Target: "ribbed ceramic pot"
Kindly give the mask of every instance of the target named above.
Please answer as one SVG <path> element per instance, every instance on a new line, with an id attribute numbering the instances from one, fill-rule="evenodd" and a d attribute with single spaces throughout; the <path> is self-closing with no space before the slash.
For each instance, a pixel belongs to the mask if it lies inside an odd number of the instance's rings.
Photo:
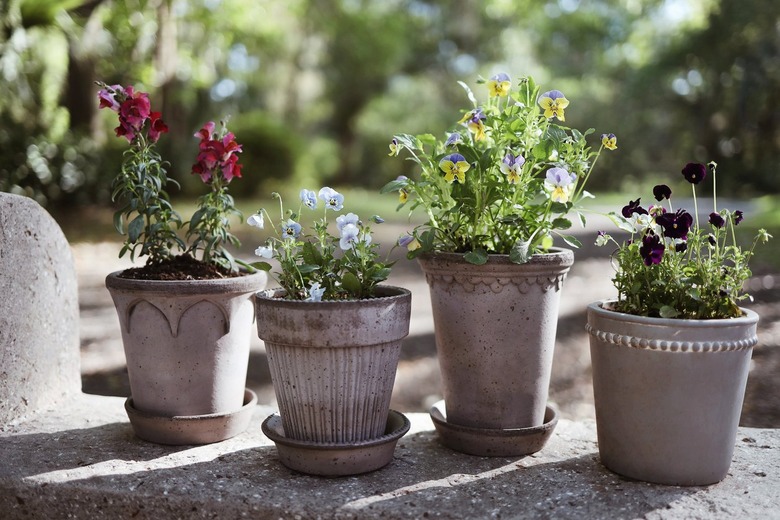
<path id="1" fill-rule="evenodd" d="M 403 288 L 378 286 L 375 299 L 312 302 L 284 300 L 282 290 L 259 292 L 255 299 L 258 336 L 264 341 L 273 383 L 285 435 L 292 439 L 311 442 L 345 444 L 378 438 L 384 434 L 388 419 L 390 402 L 402 341 L 408 334 L 411 309 L 411 293 Z"/>
<path id="2" fill-rule="evenodd" d="M 554 249 L 550 253 L 534 255 L 526 264 L 513 264 L 507 255 L 490 255 L 486 265 L 474 265 L 466 262 L 462 254 L 448 253 L 433 253 L 420 256 L 419 261 L 429 284 L 438 357 L 442 375 L 447 421 L 457 425 L 488 429 L 506 429 L 542 426 L 547 403 L 562 284 L 573 262 L 573 254 L 570 250 Z"/>
<path id="3" fill-rule="evenodd" d="M 232 412 L 243 408 L 250 341 L 254 316 L 253 294 L 265 286 L 267 275 L 263 272 L 223 279 L 174 281 L 128 279 L 119 277 L 120 272 L 113 272 L 106 279 L 106 285 L 113 299 L 120 323 L 133 402 L 133 406 L 139 411 L 164 417 L 205 415 Z"/>
<path id="4" fill-rule="evenodd" d="M 641 317 L 608 310 L 609 302 L 597 302 L 587 308 L 599 451 L 602 463 L 614 472 L 639 480 L 670 485 L 706 485 L 720 481 L 726 476 L 732 459 L 753 347 L 757 342 L 756 329 L 759 315 L 743 308 L 745 316 L 731 319 L 690 320 Z"/>

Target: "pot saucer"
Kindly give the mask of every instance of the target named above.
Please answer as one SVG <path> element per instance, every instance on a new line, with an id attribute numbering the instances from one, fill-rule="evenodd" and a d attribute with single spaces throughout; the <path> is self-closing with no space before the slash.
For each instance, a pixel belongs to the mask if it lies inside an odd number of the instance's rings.
<path id="1" fill-rule="evenodd" d="M 228 413 L 170 417 L 154 415 L 134 408 L 132 396 L 125 401 L 125 408 L 136 436 L 144 440 L 160 444 L 173 445 L 192 445 L 213 443 L 228 439 L 246 430 L 250 422 L 257 400 L 256 394 L 251 389 L 245 389 L 243 405 L 239 410 Z"/>
<path id="2" fill-rule="evenodd" d="M 390 410 L 384 435 L 373 439 L 351 443 L 321 443 L 297 440 L 285 437 L 281 417 L 278 413 L 271 414 L 262 424 L 262 432 L 276 444 L 279 458 L 283 465 L 298 472 L 329 477 L 355 475 L 369 472 L 382 468 L 392 461 L 395 447 L 398 440 L 407 433 L 411 425 L 407 417 L 396 411 Z"/>
<path id="3" fill-rule="evenodd" d="M 555 410 L 550 406 L 546 407 L 543 424 L 537 427 L 502 429 L 486 429 L 452 424 L 447 422 L 445 400 L 440 400 L 431 407 L 430 414 L 442 444 L 456 451 L 472 455 L 483 456 L 522 456 L 531 454 L 540 451 L 552 434 L 558 420 L 558 416 Z"/>

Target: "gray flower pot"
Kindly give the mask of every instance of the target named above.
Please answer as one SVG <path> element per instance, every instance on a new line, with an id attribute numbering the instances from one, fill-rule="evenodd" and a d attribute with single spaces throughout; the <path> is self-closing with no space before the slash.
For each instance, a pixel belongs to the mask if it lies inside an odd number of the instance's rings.
<path id="1" fill-rule="evenodd" d="M 237 411 L 244 405 L 249 346 L 254 316 L 252 295 L 264 287 L 268 276 L 264 272 L 224 279 L 179 281 L 141 280 L 120 278 L 117 271 L 106 278 L 106 285 L 114 301 L 120 323 L 134 408 L 143 413 L 163 417 L 212 415 Z"/>
<path id="2" fill-rule="evenodd" d="M 686 320 L 641 317 L 612 311 L 603 307 L 609 302 L 598 302 L 587 306 L 599 451 L 602 463 L 614 472 L 636 479 L 655 483 L 677 485 L 706 485 L 720 481 L 726 476 L 732 459 L 753 346 L 757 343 L 756 328 L 759 315 L 747 309 L 741 318 L 710 320 Z"/>
<path id="3" fill-rule="evenodd" d="M 547 254 L 534 255 L 527 264 L 513 264 L 506 255 L 491 255 L 485 265 L 468 264 L 461 254 L 439 253 L 423 255 L 418 259 L 429 283 L 438 356 L 441 369 L 447 421 L 460 426 L 487 429 L 507 429 L 537 427 L 543 424 L 548 395 L 556 332 L 561 288 L 567 272 L 573 263 L 573 253 L 569 250 L 557 249 Z"/>
<path id="4" fill-rule="evenodd" d="M 258 334 L 265 343 L 272 379 L 285 435 L 291 439 L 308 442 L 345 444 L 375 439 L 384 435 L 388 420 L 390 400 L 403 338 L 408 335 L 411 306 L 411 292 L 397 287 L 379 286 L 376 299 L 313 302 L 285 300 L 281 290 L 257 293 L 255 300 Z"/>

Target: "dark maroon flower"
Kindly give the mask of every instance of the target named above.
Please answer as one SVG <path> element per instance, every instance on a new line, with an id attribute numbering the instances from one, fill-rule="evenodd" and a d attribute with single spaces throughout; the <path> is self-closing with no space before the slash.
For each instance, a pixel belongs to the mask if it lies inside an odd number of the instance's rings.
<path id="1" fill-rule="evenodd" d="M 661 201 L 664 199 L 668 200 L 671 196 L 671 189 L 666 184 L 660 184 L 662 185 L 657 185 L 653 188 L 653 192 L 654 196 L 657 201 Z"/>
<path id="2" fill-rule="evenodd" d="M 664 228 L 664 236 L 668 238 L 687 240 L 688 233 L 693 223 L 693 217 L 685 209 L 679 209 L 674 213 L 666 213 L 656 217 L 656 223 Z"/>
<path id="3" fill-rule="evenodd" d="M 665 247 L 660 238 L 660 237 L 652 233 L 648 233 L 643 238 L 639 251 L 644 261 L 645 265 L 649 266 L 660 263 L 664 253 Z"/>
<path id="4" fill-rule="evenodd" d="M 740 210 L 736 210 L 733 215 L 734 223 L 734 225 L 738 225 L 744 218 L 743 212 Z"/>
<path id="5" fill-rule="evenodd" d="M 680 242 L 675 244 L 675 251 L 679 253 L 684 253 L 687 249 L 687 242 Z"/>
<path id="6" fill-rule="evenodd" d="M 623 217 L 627 218 L 631 217 L 633 213 L 642 214 L 648 214 L 647 210 L 643 208 L 639 205 L 641 198 L 640 198 L 635 201 L 630 201 L 628 205 L 624 206 L 621 211 Z"/>
<path id="7" fill-rule="evenodd" d="M 698 163 L 688 163 L 682 170 L 682 174 L 689 183 L 694 184 L 698 184 L 705 179 L 707 170 L 706 166 L 702 164 Z"/>
<path id="8" fill-rule="evenodd" d="M 707 239 L 710 244 L 710 245 L 715 246 L 716 244 L 716 240 L 714 236 L 715 235 L 709 234 L 707 238 Z"/>
<path id="9" fill-rule="evenodd" d="M 162 121 L 160 112 L 151 112 L 149 118 L 149 138 L 151 142 L 157 142 L 161 133 L 167 133 L 169 129 L 167 125 Z"/>
<path id="10" fill-rule="evenodd" d="M 715 212 L 712 212 L 709 216 L 709 223 L 715 227 L 718 228 L 722 228 L 725 223 L 725 221 L 721 215 Z"/>

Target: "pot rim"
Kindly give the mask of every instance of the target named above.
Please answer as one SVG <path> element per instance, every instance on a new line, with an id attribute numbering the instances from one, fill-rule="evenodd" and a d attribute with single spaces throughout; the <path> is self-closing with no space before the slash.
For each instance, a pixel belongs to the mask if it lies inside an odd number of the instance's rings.
<path id="1" fill-rule="evenodd" d="M 739 324 L 748 324 L 758 322 L 760 316 L 754 311 L 743 307 L 739 307 L 744 314 L 743 316 L 731 318 L 698 319 L 676 318 L 668 318 L 641 316 L 622 312 L 610 309 L 603 306 L 618 300 L 613 299 L 604 299 L 588 304 L 587 310 L 592 312 L 598 316 L 606 318 L 616 318 L 641 324 L 656 326 L 663 326 L 695 328 L 730 327 Z"/>
<path id="2" fill-rule="evenodd" d="M 281 293 L 286 293 L 285 289 L 278 287 L 263 290 L 255 292 L 255 298 L 258 303 L 271 304 L 285 307 L 318 306 L 343 306 L 348 305 L 361 306 L 371 303 L 381 303 L 392 300 L 411 298 L 411 291 L 405 288 L 396 286 L 379 284 L 375 288 L 387 294 L 361 299 L 333 300 L 314 301 L 298 300 L 289 300 L 278 297 Z"/>
<path id="3" fill-rule="evenodd" d="M 568 262 L 573 263 L 574 259 L 574 254 L 572 249 L 559 247 L 551 247 L 547 253 L 534 253 L 526 264 L 517 264 L 511 261 L 508 254 L 488 253 L 488 259 L 487 263 L 481 265 L 500 265 L 504 264 L 511 265 L 526 265 L 558 257 L 560 257 L 562 262 Z M 464 258 L 466 253 L 460 253 L 444 251 L 432 251 L 420 254 L 417 258 L 419 260 L 435 260 L 439 259 L 453 262 L 468 263 Z"/>
<path id="4" fill-rule="evenodd" d="M 148 293 L 170 293 L 175 292 L 179 294 L 204 294 L 232 292 L 257 292 L 258 287 L 266 283 L 268 276 L 265 271 L 259 271 L 238 276 L 218 279 L 178 280 L 150 280 L 123 278 L 119 276 L 125 269 L 107 274 L 105 281 L 106 287 L 111 289 L 141 291 Z"/>

